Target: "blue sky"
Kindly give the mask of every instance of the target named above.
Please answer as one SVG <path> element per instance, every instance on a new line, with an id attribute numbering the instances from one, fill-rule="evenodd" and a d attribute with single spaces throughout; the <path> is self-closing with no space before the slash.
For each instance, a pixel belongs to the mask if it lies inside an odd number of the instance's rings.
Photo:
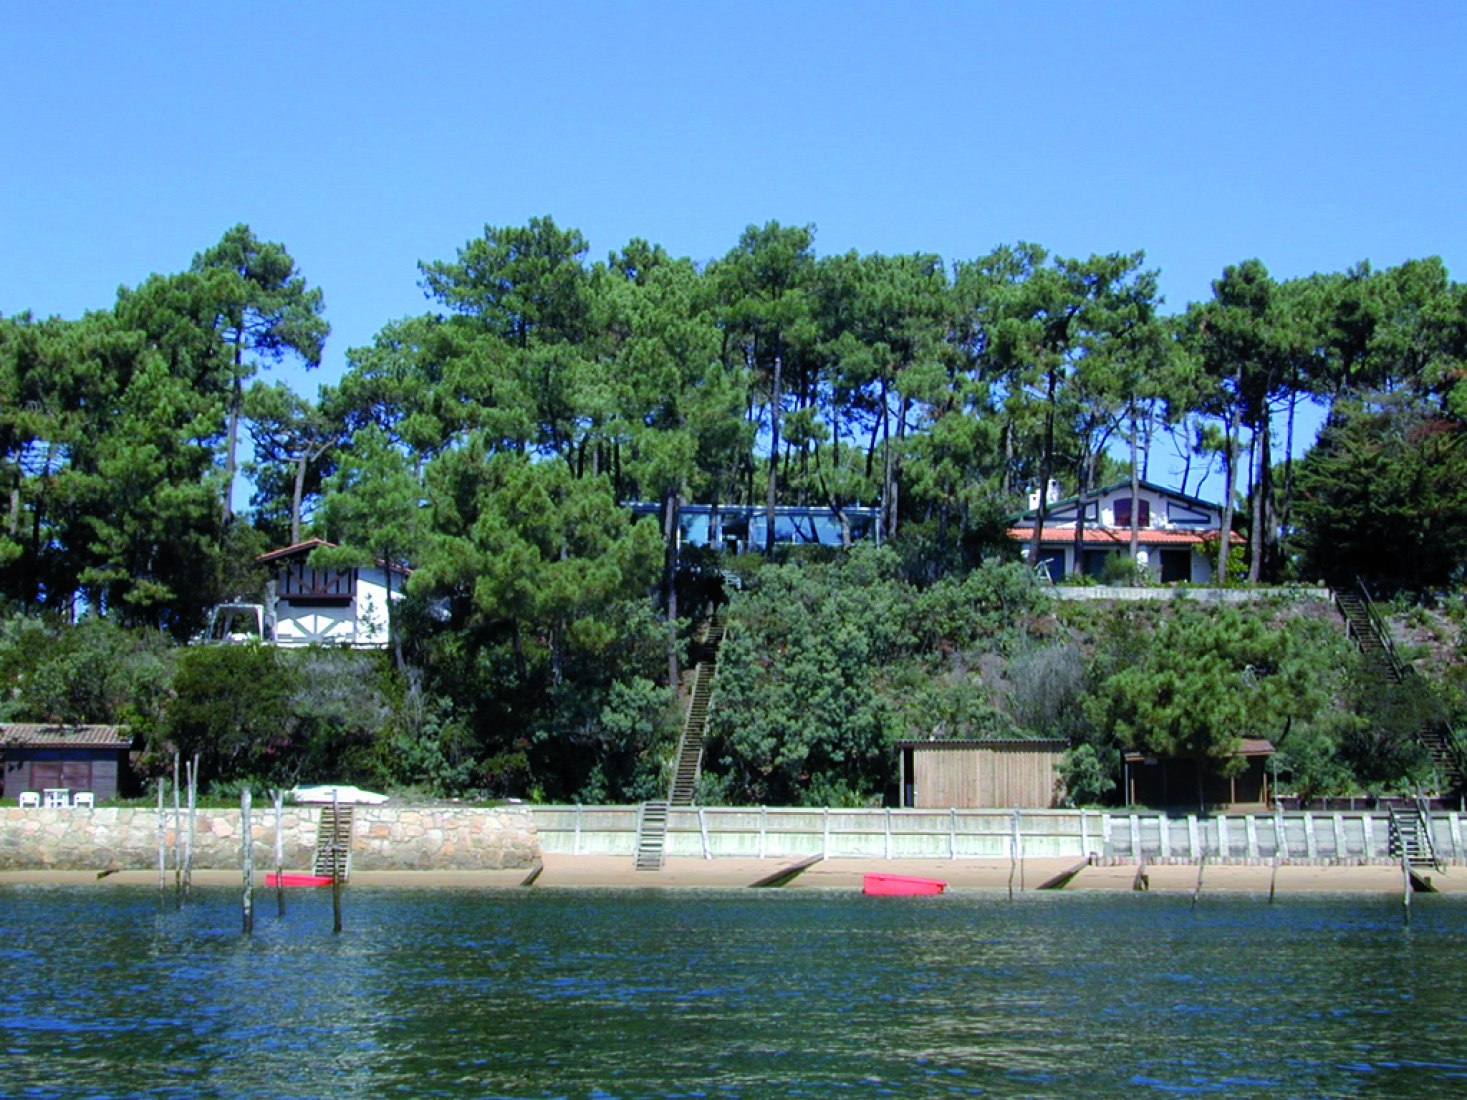
<path id="1" fill-rule="evenodd" d="M 340 374 L 348 347 L 366 344 L 385 321 L 426 309 L 415 264 L 445 257 L 484 228 L 546 214 L 585 233 L 596 259 L 638 235 L 700 260 L 724 254 L 750 222 L 814 223 L 818 252 L 936 252 L 951 261 L 981 256 L 998 244 L 1030 239 L 1063 256 L 1144 249 L 1173 310 L 1204 297 L 1224 265 L 1257 256 L 1280 278 L 1439 254 L 1458 278 L 1466 277 L 1467 5 L 1352 3 L 623 3 L 454 4 L 4 3 L 0 50 L 0 312 L 71 316 L 110 305 L 118 286 L 182 268 L 238 221 L 287 246 L 310 282 L 324 289 L 333 333 L 321 373 L 285 376 L 305 391 Z"/>

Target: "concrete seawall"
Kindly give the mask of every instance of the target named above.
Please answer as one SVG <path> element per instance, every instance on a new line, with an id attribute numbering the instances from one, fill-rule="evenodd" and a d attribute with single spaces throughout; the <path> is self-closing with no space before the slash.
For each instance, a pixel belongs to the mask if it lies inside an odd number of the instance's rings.
<path id="1" fill-rule="evenodd" d="M 351 865 L 354 870 L 495 870 L 530 867 L 541 855 L 534 819 L 524 807 L 358 806 L 354 814 Z M 0 809 L 0 870 L 37 869 L 138 869 L 158 867 L 159 817 L 156 808 L 104 807 L 93 809 Z M 193 836 L 193 865 L 200 870 L 239 868 L 242 862 L 241 815 L 238 809 L 199 809 Z M 285 866 L 296 870 L 310 867 L 315 851 L 322 808 L 311 806 L 285 806 L 281 822 Z M 251 830 L 256 868 L 263 870 L 274 866 L 275 824 L 273 807 L 267 804 L 252 811 Z M 164 811 L 164 841 L 172 867 L 176 836 L 173 811 Z"/>
<path id="2" fill-rule="evenodd" d="M 817 855 L 827 858 L 926 859 L 1092 858 L 1101 861 L 1195 862 L 1203 857 L 1213 862 L 1390 863 L 1388 814 L 1368 812 L 1308 812 L 1169 816 L 1155 811 L 840 809 L 748 808 L 677 808 L 669 812 L 665 849 L 668 857 L 800 858 Z M 639 811 L 637 806 L 541 806 L 532 808 L 544 852 L 565 855 L 634 857 L 637 847 Z M 1467 864 L 1467 833 L 1461 813 L 1440 812 L 1432 814 L 1429 827 L 1437 856 L 1443 863 Z"/>

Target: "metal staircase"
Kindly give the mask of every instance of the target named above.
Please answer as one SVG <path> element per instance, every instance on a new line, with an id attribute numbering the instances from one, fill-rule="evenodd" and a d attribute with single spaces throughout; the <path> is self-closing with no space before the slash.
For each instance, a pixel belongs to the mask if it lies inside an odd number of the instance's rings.
<path id="1" fill-rule="evenodd" d="M 336 807 L 326 805 L 322 808 L 313 863 L 313 873 L 318 876 L 331 876 L 339 869 L 340 881 L 345 882 L 349 878 L 353 828 L 353 805 L 346 804 Z"/>
<path id="2" fill-rule="evenodd" d="M 643 804 L 639 815 L 635 869 L 640 870 L 659 870 L 663 864 L 669 805 L 664 801 L 652 801 Z"/>
<path id="3" fill-rule="evenodd" d="M 1415 675 L 1414 669 L 1400 659 L 1386 623 L 1375 606 L 1363 581 L 1357 580 L 1355 591 L 1336 591 L 1335 596 L 1336 605 L 1346 624 L 1347 635 L 1356 643 L 1364 658 L 1367 672 L 1380 684 L 1399 685 L 1408 683 Z M 1467 758 L 1453 728 L 1444 720 L 1425 722 L 1416 732 L 1416 738 L 1425 749 L 1449 788 L 1461 790 L 1467 777 Z"/>
<path id="4" fill-rule="evenodd" d="M 1420 805 L 1403 808 L 1393 804 L 1388 807 L 1389 816 L 1389 850 L 1393 859 L 1404 860 L 1409 866 L 1439 866 L 1431 834 L 1429 815 Z"/>

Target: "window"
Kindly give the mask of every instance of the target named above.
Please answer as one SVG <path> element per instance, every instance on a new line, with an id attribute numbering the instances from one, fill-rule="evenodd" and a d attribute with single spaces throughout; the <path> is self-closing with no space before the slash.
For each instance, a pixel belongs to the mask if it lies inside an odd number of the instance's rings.
<path id="1" fill-rule="evenodd" d="M 1113 505 L 1114 519 L 1114 525 L 1118 527 L 1130 527 L 1132 523 L 1132 506 L 1133 502 L 1131 498 L 1121 498 L 1115 500 Z M 1150 501 L 1145 499 L 1141 499 L 1136 502 L 1137 519 L 1135 524 L 1140 527 L 1150 527 Z"/>
<path id="2" fill-rule="evenodd" d="M 311 567 L 302 559 L 285 561 L 279 574 L 277 594 L 282 599 L 294 602 L 314 602 L 343 603 L 350 602 L 355 593 L 356 569 L 319 569 Z"/>

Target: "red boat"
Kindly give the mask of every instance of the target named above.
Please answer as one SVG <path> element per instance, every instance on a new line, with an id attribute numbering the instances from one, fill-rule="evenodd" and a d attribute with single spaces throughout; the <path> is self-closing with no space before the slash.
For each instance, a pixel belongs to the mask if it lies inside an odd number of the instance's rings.
<path id="1" fill-rule="evenodd" d="M 287 887 L 328 887 L 332 885 L 332 877 L 298 873 L 287 873 L 278 876 L 274 873 L 266 873 L 266 887 L 282 886 Z"/>
<path id="2" fill-rule="evenodd" d="M 904 875 L 869 873 L 863 877 L 863 893 L 867 895 L 930 895 L 943 893 L 947 885 L 946 881 Z"/>

